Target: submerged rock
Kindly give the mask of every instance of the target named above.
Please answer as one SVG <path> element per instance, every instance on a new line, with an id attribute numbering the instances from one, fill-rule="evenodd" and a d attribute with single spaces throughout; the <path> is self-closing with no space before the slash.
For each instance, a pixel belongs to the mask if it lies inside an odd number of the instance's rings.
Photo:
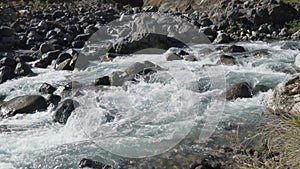
<path id="1" fill-rule="evenodd" d="M 17 114 L 21 114 L 32 113 L 36 111 L 38 111 L 45 110 L 47 107 L 47 103 L 44 97 L 43 97 L 39 95 L 26 95 L 24 96 L 19 96 L 12 99 L 8 101 L 3 103 L 1 106 L 1 111 L 2 115 L 0 115 L 5 117 L 9 116 L 13 116 Z"/>
<path id="2" fill-rule="evenodd" d="M 225 55 L 221 55 L 219 60 L 218 60 L 217 64 L 232 65 L 236 65 L 237 63 L 236 64 L 236 60 L 233 56 Z"/>
<path id="3" fill-rule="evenodd" d="M 300 80 L 300 74 L 295 74 L 293 76 L 277 85 L 277 86 L 274 90 L 272 95 L 269 99 L 267 105 L 267 111 L 274 114 L 279 115 L 285 116 L 300 117 L 300 86 L 299 88 Z"/>
<path id="4" fill-rule="evenodd" d="M 226 90 L 226 99 L 229 100 L 234 100 L 238 98 L 251 98 L 253 95 L 253 91 L 252 87 L 249 83 L 245 82 L 241 82 L 232 86 Z"/>
<path id="5" fill-rule="evenodd" d="M 149 61 L 144 61 L 144 63 L 137 62 L 133 64 L 126 69 L 122 72 L 121 71 L 115 72 L 114 72 L 109 76 L 104 76 L 97 79 L 96 78 L 95 85 L 106 85 L 117 86 L 121 86 L 127 81 L 135 81 L 136 77 L 137 76 L 141 76 L 146 77 L 144 76 L 152 74 L 160 70 L 164 70 L 164 69 L 157 65 Z"/>

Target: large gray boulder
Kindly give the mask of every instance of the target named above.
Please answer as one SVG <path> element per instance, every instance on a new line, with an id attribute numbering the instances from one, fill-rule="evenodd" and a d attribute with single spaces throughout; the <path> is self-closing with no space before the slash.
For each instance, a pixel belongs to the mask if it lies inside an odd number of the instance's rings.
<path id="1" fill-rule="evenodd" d="M 139 51 L 144 49 L 153 48 L 157 48 L 165 50 L 167 50 L 172 47 L 186 47 L 186 45 L 182 42 L 174 38 L 166 36 L 166 35 L 150 33 L 147 33 L 143 34 L 134 34 L 131 36 L 118 40 L 108 52 L 110 53 L 127 54 L 131 54 Z"/>
<path id="2" fill-rule="evenodd" d="M 44 97 L 43 97 L 39 95 L 27 95 L 23 96 L 19 96 L 12 99 L 8 101 L 3 103 L 0 107 L 0 116 L 5 117 L 13 116 L 17 114 L 23 114 L 32 113 L 36 111 L 38 111 L 45 110 L 47 107 L 47 103 Z"/>
<path id="3" fill-rule="evenodd" d="M 273 114 L 288 117 L 300 117 L 300 90 L 299 86 L 300 80 L 300 74 L 295 74 L 288 79 L 284 81 L 277 85 L 277 86 L 274 90 L 272 95 L 269 99 L 267 103 L 267 112 L 269 112 Z"/>

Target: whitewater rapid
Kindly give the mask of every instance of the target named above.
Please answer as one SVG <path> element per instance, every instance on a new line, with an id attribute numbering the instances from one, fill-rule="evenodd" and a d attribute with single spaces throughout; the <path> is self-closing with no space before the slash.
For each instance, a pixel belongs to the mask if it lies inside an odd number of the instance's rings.
<path id="1" fill-rule="evenodd" d="M 64 85 L 71 81 L 76 81 L 86 85 L 93 83 L 96 78 L 118 71 L 122 71 L 135 62 L 150 61 L 166 69 L 157 73 L 149 84 L 143 81 L 135 84 L 129 83 L 122 87 L 108 87 L 102 91 L 92 87 L 79 89 L 80 95 L 71 97 L 80 103 L 80 107 L 76 109 L 65 126 L 52 122 L 53 108 L 49 107 L 46 111 L 25 115 L 20 115 L 0 120 L 0 168 L 77 168 L 80 159 L 85 158 L 100 159 L 112 164 L 117 163 L 123 157 L 151 157 L 171 149 L 195 128 L 201 132 L 201 128 L 218 125 L 222 122 L 232 121 L 243 124 L 247 123 L 251 125 L 262 119 L 266 101 L 272 91 L 261 92 L 253 97 L 240 99 L 230 102 L 225 100 L 223 93 L 227 87 L 242 81 L 246 81 L 254 85 L 259 84 L 274 88 L 277 84 L 291 75 L 295 70 L 293 63 L 295 56 L 300 50 L 282 49 L 287 44 L 293 45 L 300 49 L 300 43 L 294 42 L 253 42 L 251 43 L 237 43 L 245 48 L 247 52 L 234 55 L 239 64 L 234 66 L 216 65 L 218 55 L 222 52 L 216 49 L 219 45 L 196 45 L 192 47 L 193 54 L 199 59 L 195 62 L 181 61 L 166 61 L 164 54 L 137 54 L 119 57 L 111 62 L 92 61 L 89 67 L 82 71 L 55 71 L 51 68 L 45 69 L 33 68 L 37 76 L 14 79 L 1 84 L 0 93 L 9 96 L 5 99 L 10 99 L 20 95 L 33 94 L 39 94 L 38 90 L 41 84 L 45 82 L 55 85 Z M 210 132 L 202 133 L 201 138 L 210 134 Z M 108 123 L 107 115 L 114 119 Z M 74 96 L 79 91 L 73 91 Z"/>

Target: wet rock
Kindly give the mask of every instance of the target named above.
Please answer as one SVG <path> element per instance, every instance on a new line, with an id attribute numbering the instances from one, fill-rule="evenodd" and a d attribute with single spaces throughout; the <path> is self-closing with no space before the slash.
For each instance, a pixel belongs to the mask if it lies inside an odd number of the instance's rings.
<path id="1" fill-rule="evenodd" d="M 223 48 L 223 51 L 229 53 L 239 53 L 247 51 L 243 48 L 245 47 L 234 45 L 231 46 Z"/>
<path id="2" fill-rule="evenodd" d="M 40 93 L 45 94 L 53 94 L 54 91 L 58 89 L 56 88 L 51 85 L 47 83 L 44 83 L 40 86 L 39 91 Z"/>
<path id="3" fill-rule="evenodd" d="M 89 159 L 83 158 L 85 159 L 82 159 L 79 163 L 79 168 L 84 169 L 82 168 L 93 169 L 114 169 L 111 166 L 103 164 L 103 163 Z"/>
<path id="4" fill-rule="evenodd" d="M 169 61 L 177 60 L 181 60 L 184 58 L 182 58 L 178 55 L 175 53 L 169 52 L 165 54 L 166 56 L 166 60 Z"/>
<path id="5" fill-rule="evenodd" d="M 300 74 L 295 74 L 295 75 L 277 85 L 273 92 L 272 96 L 269 99 L 267 103 L 267 111 L 273 114 L 288 117 L 300 117 L 300 101 L 299 103 L 300 97 L 299 83 L 300 81 Z"/>
<path id="6" fill-rule="evenodd" d="M 55 67 L 53 67 L 57 70 L 69 70 L 71 69 L 70 65 L 69 65 L 72 58 L 73 58 L 71 54 L 64 52 L 66 53 L 61 53 L 56 60 Z"/>
<path id="7" fill-rule="evenodd" d="M 167 50 L 172 47 L 185 47 L 186 45 L 178 40 L 174 38 L 169 37 L 165 35 L 156 34 L 150 33 L 146 33 L 148 34 L 135 34 L 129 37 L 118 40 L 108 52 L 110 53 L 127 54 L 131 54 L 144 49 L 152 48 L 156 48 L 160 49 Z"/>
<path id="8" fill-rule="evenodd" d="M 6 66 L 4 66 L 0 68 L 0 84 L 6 82 L 8 80 L 15 78 L 16 76 L 14 72 L 14 69 L 10 67 Z"/>
<path id="9" fill-rule="evenodd" d="M 19 96 L 12 99 L 2 104 L 1 107 L 2 116 L 6 117 L 9 116 L 13 116 L 17 114 L 23 114 L 32 113 L 36 111 L 37 111 L 45 110 L 47 107 L 47 103 L 44 97 L 37 95 L 26 95 L 24 96 Z"/>
<path id="10" fill-rule="evenodd" d="M 234 100 L 238 98 L 251 98 L 253 95 L 253 91 L 252 87 L 249 83 L 245 82 L 241 82 L 239 83 L 234 85 L 230 87 L 226 90 L 226 99 L 229 100 Z"/>
<path id="11" fill-rule="evenodd" d="M 61 101 L 61 97 L 57 95 L 50 94 L 46 97 L 47 103 L 48 105 L 52 104 L 56 107 L 57 107 L 59 102 Z"/>
<path id="12" fill-rule="evenodd" d="M 71 70 L 75 69 L 71 67 L 70 64 L 72 59 L 67 59 L 63 61 L 62 62 L 55 65 L 55 69 L 58 70 Z"/>
<path id="13" fill-rule="evenodd" d="M 258 85 L 255 85 L 253 89 L 253 93 L 256 94 L 260 92 L 266 92 L 271 89 L 273 89 L 269 87 L 264 85 L 256 84 Z"/>
<path id="14" fill-rule="evenodd" d="M 67 100 L 62 101 L 58 106 L 54 113 L 53 121 L 56 122 L 60 123 L 61 124 L 66 124 L 67 121 L 71 114 L 79 104 L 79 103 L 71 99 L 67 99 Z"/>
<path id="15" fill-rule="evenodd" d="M 217 64 L 232 65 L 236 65 L 237 64 L 236 60 L 233 56 L 225 55 L 221 55 L 219 60 L 218 60 Z"/>
<path id="16" fill-rule="evenodd" d="M 42 54 L 52 51 L 56 50 L 55 49 L 53 45 L 46 42 L 45 42 L 41 44 L 39 50 Z"/>
<path id="17" fill-rule="evenodd" d="M 97 79 L 96 78 L 95 85 L 99 85 L 110 86 L 111 85 L 110 78 L 109 76 L 105 76 L 101 77 Z"/>

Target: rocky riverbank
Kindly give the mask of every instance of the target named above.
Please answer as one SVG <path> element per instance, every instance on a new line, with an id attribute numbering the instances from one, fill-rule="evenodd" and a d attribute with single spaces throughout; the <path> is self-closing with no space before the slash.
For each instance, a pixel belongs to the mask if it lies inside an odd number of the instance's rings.
<path id="1" fill-rule="evenodd" d="M 203 65 L 203 67 L 219 65 L 232 66 L 242 66 L 241 62 L 250 57 L 255 59 L 268 58 L 271 53 L 261 50 L 255 52 L 238 45 L 227 44 L 243 41 L 250 41 L 300 40 L 300 15 L 299 4 L 273 0 L 261 1 L 224 0 L 216 2 L 210 1 L 196 1 L 138 0 L 132 1 L 128 0 L 104 0 L 60 2 L 45 2 L 36 0 L 27 2 L 5 2 L 0 5 L 0 85 L 19 78 L 40 76 L 33 69 L 49 71 L 77 71 L 86 69 L 90 61 L 98 59 L 102 61 L 112 61 L 119 56 L 128 55 L 147 48 L 157 48 L 167 51 L 163 55 L 168 62 L 179 61 L 196 62 L 202 59 L 196 56 L 186 48 L 186 44 L 191 42 L 198 44 L 206 43 L 222 44 L 211 51 L 203 52 L 207 56 L 216 51 L 218 54 L 210 59 L 218 61 L 210 65 Z M 244 167 L 251 163 L 261 167 L 270 167 L 267 162 L 278 156 L 278 152 L 272 151 L 275 155 L 264 157 L 267 146 L 256 146 L 263 142 L 240 145 L 239 141 L 249 135 L 255 135 L 256 129 L 265 125 L 265 123 L 250 127 L 227 123 L 224 130 L 216 131 L 212 137 L 219 138 L 205 144 L 196 142 L 198 135 L 194 133 L 187 136 L 183 143 L 154 159 L 124 159 L 115 166 L 126 168 L 169 168 L 188 167 L 193 169 L 206 168 L 235 168 Z M 79 103 L 72 99 L 73 95 L 80 97 L 82 89 L 88 87 L 105 92 L 107 86 L 121 86 L 125 88 L 131 84 L 137 84 L 142 80 L 148 83 L 156 83 L 149 78 L 160 72 L 167 71 L 164 67 L 148 61 L 131 63 L 128 67 L 94 79 L 95 83 L 87 84 L 71 81 L 65 84 L 47 83 L 47 79 L 37 88 L 38 94 L 34 93 L 20 96 L 0 95 L 0 120 L 7 119 L 22 114 L 32 114 L 50 109 L 54 112 L 50 123 L 58 123 L 62 125 L 66 125 L 70 116 L 79 107 Z M 265 92 L 274 87 L 250 83 L 245 79 L 228 86 L 221 96 L 226 94 L 225 100 L 229 102 L 237 99 L 257 97 L 261 92 Z M 299 77 L 296 76 L 283 87 L 276 87 L 274 98 L 294 101 L 291 96 L 297 95 Z M 78 51 L 83 48 L 90 45 L 90 41 L 97 40 L 98 36 L 107 41 L 113 40 L 94 54 L 86 56 Z M 79 163 L 79 168 L 114 168 L 105 164 L 105 161 L 98 162 L 84 158 Z M 279 68 L 273 65 L 272 70 L 289 74 L 295 73 L 294 69 L 289 67 Z M 197 152 L 183 146 L 187 144 L 193 146 L 206 147 L 210 149 Z M 279 47 L 288 50 L 300 50 L 297 45 L 287 43 Z M 146 32 L 152 28 L 156 30 L 162 25 L 170 24 L 160 29 L 167 34 L 157 34 Z M 290 111 L 289 107 L 279 111 L 275 110 L 281 101 L 275 100 L 272 109 L 280 113 Z M 105 27 L 115 20 L 122 22 L 118 28 Z M 0 133 L 7 133 L 15 131 L 5 126 L 0 126 Z M 112 114 L 107 114 L 104 121 L 108 123 L 117 118 Z M 172 27 L 177 24 L 185 25 L 177 30 Z M 147 29 L 143 24 L 154 26 Z M 96 33 L 100 30 L 105 30 L 103 34 Z M 299 105 L 295 104 L 294 108 L 298 110 Z M 220 141 L 227 144 L 219 146 Z M 157 18 L 157 23 L 153 22 L 153 18 Z M 284 98 L 279 96 L 288 93 Z M 166 35 L 174 35 L 178 39 Z M 266 163 L 261 164 L 266 159 Z"/>

